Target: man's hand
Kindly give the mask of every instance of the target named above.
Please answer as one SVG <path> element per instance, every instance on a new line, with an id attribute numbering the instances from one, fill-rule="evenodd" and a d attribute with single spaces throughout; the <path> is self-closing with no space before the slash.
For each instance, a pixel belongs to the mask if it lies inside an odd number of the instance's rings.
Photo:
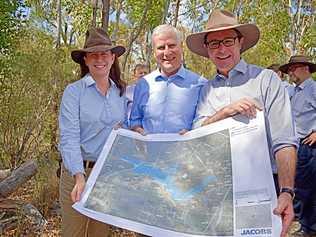
<path id="1" fill-rule="evenodd" d="M 276 215 L 280 216 L 282 219 L 282 229 L 280 237 L 286 237 L 287 234 L 294 217 L 293 203 L 291 195 L 287 193 L 284 192 L 279 195 L 277 207 L 274 209 L 273 213 Z"/>
<path id="2" fill-rule="evenodd" d="M 183 135 L 187 133 L 189 131 L 186 129 L 182 129 L 179 131 L 179 135 Z"/>
<path id="3" fill-rule="evenodd" d="M 131 128 L 131 130 L 139 133 L 144 136 L 146 135 L 145 130 L 140 126 L 135 126 Z"/>
<path id="4" fill-rule="evenodd" d="M 301 142 L 303 142 L 303 144 L 307 144 L 307 145 L 311 146 L 316 143 L 316 132 L 313 132 Z"/>
<path id="5" fill-rule="evenodd" d="M 226 106 L 218 111 L 213 115 L 212 116 L 208 116 L 206 120 L 202 123 L 202 127 L 203 126 L 225 119 L 231 117 L 235 115 L 240 114 L 244 115 L 250 118 L 254 118 L 256 115 L 256 109 L 261 110 L 262 110 L 256 101 L 252 99 L 248 98 L 243 98 L 231 104 Z"/>
<path id="6" fill-rule="evenodd" d="M 240 114 L 246 116 L 249 118 L 253 118 L 256 117 L 256 109 L 261 110 L 260 106 L 258 104 L 255 100 L 248 98 L 243 98 L 223 108 L 223 110 L 224 114 L 228 117 L 235 116 L 233 115 Z"/>
<path id="7" fill-rule="evenodd" d="M 71 193 L 71 198 L 73 202 L 77 202 L 80 201 L 82 192 L 83 192 L 85 185 L 85 178 L 83 174 L 81 173 L 77 173 L 75 176 L 75 185 Z"/>

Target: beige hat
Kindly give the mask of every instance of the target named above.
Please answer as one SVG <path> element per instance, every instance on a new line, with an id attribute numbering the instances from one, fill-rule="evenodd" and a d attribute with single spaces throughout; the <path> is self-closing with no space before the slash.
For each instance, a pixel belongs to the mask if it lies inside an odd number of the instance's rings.
<path id="1" fill-rule="evenodd" d="M 283 65 L 279 68 L 282 72 L 287 73 L 290 66 L 294 64 L 301 64 L 309 66 L 309 69 L 311 73 L 312 73 L 316 72 L 316 64 L 315 64 L 311 62 L 311 58 L 303 55 L 297 55 L 295 56 L 291 56 L 289 62 L 289 63 Z"/>
<path id="2" fill-rule="evenodd" d="M 77 63 L 81 64 L 84 63 L 83 56 L 84 58 L 85 53 L 90 52 L 101 52 L 110 50 L 118 57 L 122 55 L 125 51 L 124 47 L 119 45 L 117 46 L 112 45 L 112 43 L 109 37 L 104 29 L 100 28 L 91 28 L 86 32 L 86 36 L 85 43 L 83 49 L 75 50 L 72 51 L 71 54 L 72 59 Z"/>
<path id="3" fill-rule="evenodd" d="M 208 58 L 207 50 L 204 46 L 205 38 L 208 33 L 230 29 L 235 29 L 240 32 L 244 39 L 242 47 L 240 52 L 243 52 L 252 47 L 259 41 L 260 32 L 257 26 L 253 24 L 239 24 L 235 16 L 231 12 L 224 10 L 219 10 L 217 9 L 212 12 L 209 18 L 204 31 L 196 33 L 190 34 L 186 39 L 186 43 L 189 49 L 193 52 L 201 56 Z"/>

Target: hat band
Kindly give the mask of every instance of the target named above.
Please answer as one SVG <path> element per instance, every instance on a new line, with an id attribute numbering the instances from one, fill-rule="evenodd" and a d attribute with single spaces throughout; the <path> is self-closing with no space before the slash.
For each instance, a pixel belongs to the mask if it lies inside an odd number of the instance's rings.
<path id="1" fill-rule="evenodd" d="M 225 23 L 227 24 L 220 24 L 213 26 L 207 27 L 206 30 L 219 29 L 217 28 L 229 27 L 236 26 L 237 28 L 238 24 L 229 24 Z"/>

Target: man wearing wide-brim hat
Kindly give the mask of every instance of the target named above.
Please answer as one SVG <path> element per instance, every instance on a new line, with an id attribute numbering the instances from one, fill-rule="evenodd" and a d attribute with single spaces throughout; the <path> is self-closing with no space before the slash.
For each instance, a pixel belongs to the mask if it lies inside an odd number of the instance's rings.
<path id="1" fill-rule="evenodd" d="M 277 73 L 282 82 L 283 85 L 286 89 L 290 97 L 291 98 L 294 92 L 294 86 L 286 80 L 286 79 L 283 72 L 280 70 L 280 66 L 282 65 L 279 64 L 272 64 L 266 68 L 272 70 Z"/>
<path id="2" fill-rule="evenodd" d="M 210 59 L 215 65 L 217 69 L 217 74 L 214 79 L 209 81 L 207 85 L 202 89 L 196 114 L 195 127 L 202 126 L 237 114 L 241 114 L 251 118 L 255 116 L 257 108 L 264 110 L 267 127 L 267 137 L 271 152 L 271 160 L 274 170 L 277 168 L 279 177 L 279 183 L 281 188 L 277 206 L 274 210 L 274 214 L 281 216 L 283 221 L 281 236 L 286 236 L 294 215 L 292 202 L 294 181 L 297 141 L 293 125 L 289 98 L 276 73 L 271 70 L 261 68 L 255 65 L 248 64 L 241 58 L 241 54 L 252 47 L 258 42 L 260 34 L 258 27 L 253 24 L 239 24 L 235 16 L 230 12 L 223 10 L 214 10 L 211 14 L 209 18 L 204 31 L 192 34 L 187 37 L 186 42 L 189 49 L 193 52 L 199 55 Z"/>
<path id="3" fill-rule="evenodd" d="M 311 78 L 312 73 L 316 72 L 316 64 L 312 62 L 309 57 L 302 55 L 297 55 L 291 57 L 288 63 L 281 66 L 280 70 L 289 75 L 291 79 L 296 85 L 294 94 L 291 98 L 291 104 L 297 132 L 300 141 L 298 153 L 298 158 L 295 181 L 296 199 L 296 210 L 301 226 L 301 232 L 305 235 L 312 235 L 316 236 L 316 191 L 315 187 L 316 179 L 316 82 Z"/>

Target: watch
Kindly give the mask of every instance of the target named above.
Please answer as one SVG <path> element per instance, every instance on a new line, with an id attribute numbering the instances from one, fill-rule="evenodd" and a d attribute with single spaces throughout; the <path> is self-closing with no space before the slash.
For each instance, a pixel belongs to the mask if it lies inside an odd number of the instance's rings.
<path id="1" fill-rule="evenodd" d="M 291 188 L 285 187 L 281 187 L 280 191 L 280 195 L 282 193 L 287 193 L 291 195 L 292 199 L 294 199 L 295 195 L 295 193 L 293 189 Z"/>

